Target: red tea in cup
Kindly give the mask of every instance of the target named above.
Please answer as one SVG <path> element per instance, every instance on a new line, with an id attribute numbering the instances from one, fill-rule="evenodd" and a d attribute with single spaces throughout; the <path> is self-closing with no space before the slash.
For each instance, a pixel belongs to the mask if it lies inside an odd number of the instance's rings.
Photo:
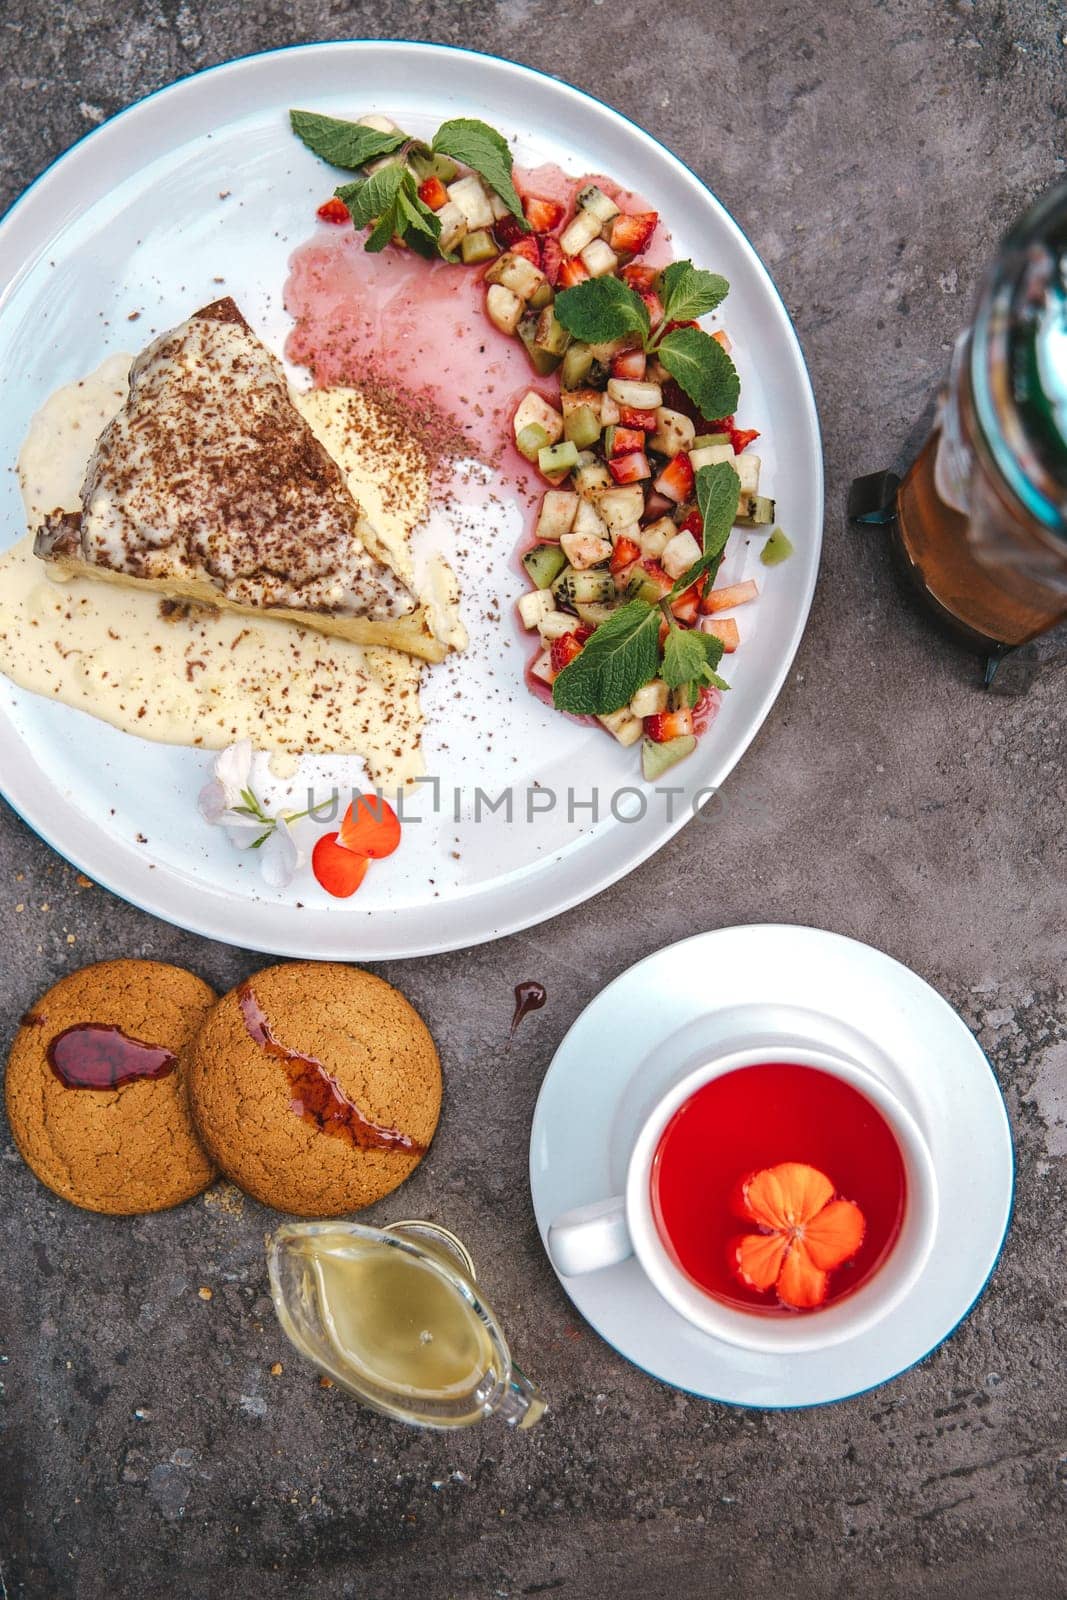
<path id="1" fill-rule="evenodd" d="M 885 1117 L 863 1093 L 827 1071 L 786 1062 L 769 1062 L 733 1070 L 704 1084 L 672 1115 L 659 1140 L 651 1168 L 651 1205 L 659 1236 L 678 1268 L 705 1293 L 730 1306 L 757 1314 L 785 1316 L 829 1306 L 853 1293 L 870 1279 L 889 1255 L 900 1231 L 906 1200 L 905 1167 L 897 1140 Z"/>

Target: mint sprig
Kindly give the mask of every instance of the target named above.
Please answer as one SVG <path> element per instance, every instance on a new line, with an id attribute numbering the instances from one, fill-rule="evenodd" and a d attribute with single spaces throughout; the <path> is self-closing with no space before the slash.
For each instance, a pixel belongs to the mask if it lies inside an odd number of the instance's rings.
<path id="1" fill-rule="evenodd" d="M 293 131 L 316 155 L 336 166 L 353 170 L 359 169 L 369 162 L 399 150 L 408 140 L 408 135 L 398 130 L 386 133 L 360 124 L 300 110 L 291 110 L 290 120 Z"/>
<path id="2" fill-rule="evenodd" d="M 529 230 L 520 200 L 512 180 L 513 158 L 507 142 L 495 129 L 476 119 L 454 119 L 441 125 L 432 141 L 432 149 L 437 153 L 448 156 L 477 172 L 489 185 L 505 204 L 512 216 L 522 223 L 524 230 Z"/>
<path id="3" fill-rule="evenodd" d="M 635 600 L 619 608 L 598 627 L 580 653 L 558 674 L 553 684 L 553 702 L 559 708 L 577 715 L 605 715 L 627 706 L 634 693 L 656 675 L 659 662 L 659 610 L 643 601 Z"/>
<path id="4" fill-rule="evenodd" d="M 585 343 L 600 344 L 635 336 L 647 353 L 657 357 L 705 418 L 731 415 L 736 408 L 741 383 L 732 361 L 719 342 L 699 327 L 670 327 L 671 321 L 689 321 L 718 306 L 730 288 L 725 277 L 695 268 L 690 260 L 667 266 L 660 278 L 665 317 L 655 332 L 651 330 L 648 309 L 638 293 L 613 276 L 594 277 L 557 295 L 554 304 L 556 318 L 572 336 Z"/>
<path id="5" fill-rule="evenodd" d="M 357 229 L 374 224 L 364 246 L 371 253 L 382 251 L 396 236 L 421 254 L 431 256 L 439 253 L 440 221 L 419 197 L 414 174 L 405 166 L 398 163 L 381 168 L 368 178 L 340 187 L 335 194 L 345 203 Z"/>
<path id="6" fill-rule="evenodd" d="M 702 687 L 706 685 L 727 690 L 730 685 L 715 671 L 721 660 L 724 646 L 719 638 L 696 629 L 685 629 L 672 624 L 666 639 L 661 674 L 670 689 L 684 690 L 690 707 L 696 705 Z"/>
<path id="7" fill-rule="evenodd" d="M 706 574 L 714 576 L 737 515 L 740 496 L 740 478 L 730 462 L 721 462 L 699 468 L 695 477 L 696 494 L 703 525 L 702 555 L 674 584 L 668 599 L 676 598 Z"/>

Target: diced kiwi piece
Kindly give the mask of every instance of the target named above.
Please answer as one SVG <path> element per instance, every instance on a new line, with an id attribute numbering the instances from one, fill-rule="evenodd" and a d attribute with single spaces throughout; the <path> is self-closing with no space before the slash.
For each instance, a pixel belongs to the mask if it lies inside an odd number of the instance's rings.
<path id="1" fill-rule="evenodd" d="M 570 342 L 571 336 L 556 317 L 553 306 L 549 305 L 540 313 L 535 338 L 536 345 L 554 355 L 562 357 Z"/>
<path id="2" fill-rule="evenodd" d="M 759 526 L 773 524 L 775 515 L 775 501 L 769 497 L 748 493 L 742 493 L 739 500 L 739 506 L 736 521 L 739 525 L 750 526 Z"/>
<path id="3" fill-rule="evenodd" d="M 726 445 L 731 443 L 731 435 L 724 433 L 715 433 L 695 436 L 688 448 L 690 450 L 714 446 Z"/>
<path id="4" fill-rule="evenodd" d="M 589 603 L 575 603 L 575 610 L 580 620 L 588 626 L 595 628 L 608 619 L 617 608 L 617 604 L 597 602 Z"/>
<path id="5" fill-rule="evenodd" d="M 656 578 L 639 566 L 627 588 L 627 598 L 632 599 L 641 599 L 652 605 L 657 605 L 667 591 Z"/>
<path id="6" fill-rule="evenodd" d="M 540 544 L 527 551 L 522 559 L 528 575 L 538 590 L 550 588 L 567 564 L 567 558 L 558 544 Z"/>
<path id="7" fill-rule="evenodd" d="M 555 292 L 547 279 L 541 283 L 530 297 L 527 303 L 531 309 L 540 311 L 553 303 L 555 296 Z"/>
<path id="8" fill-rule="evenodd" d="M 698 741 L 695 735 L 690 734 L 660 743 L 646 737 L 642 741 L 641 753 L 642 761 L 642 773 L 645 780 L 651 782 L 656 780 L 677 763 L 692 753 Z"/>
<path id="9" fill-rule="evenodd" d="M 604 604 L 617 599 L 617 594 L 612 576 L 607 570 L 595 568 L 581 571 L 570 569 L 561 573 L 552 585 L 553 592 L 557 600 L 571 607 L 593 604 Z"/>
<path id="10" fill-rule="evenodd" d="M 539 375 L 549 375 L 560 365 L 560 356 L 542 348 L 536 342 L 537 329 L 539 320 L 538 315 L 527 315 L 521 320 L 518 330 L 519 336 L 523 343 L 529 360 Z"/>
<path id="11" fill-rule="evenodd" d="M 580 450 L 585 450 L 600 438 L 600 420 L 591 406 L 584 404 L 569 412 L 564 422 L 564 436 L 573 442 Z"/>
<path id="12" fill-rule="evenodd" d="M 460 249 L 463 262 L 467 264 L 474 264 L 494 259 L 499 253 L 498 248 L 489 230 L 478 230 L 472 233 L 465 234 L 461 242 Z"/>
<path id="13" fill-rule="evenodd" d="M 571 440 L 566 439 L 556 444 L 545 446 L 539 450 L 537 459 L 539 469 L 546 477 L 553 478 L 570 472 L 578 463 L 578 448 Z"/>
<path id="14" fill-rule="evenodd" d="M 775 566 L 786 560 L 794 551 L 794 546 L 792 542 L 780 527 L 775 527 L 768 538 L 760 555 L 761 562 L 767 566 Z"/>
<path id="15" fill-rule="evenodd" d="M 417 144 L 409 150 L 407 160 L 421 181 L 431 176 L 436 176 L 443 184 L 449 184 L 458 177 L 459 169 L 456 163 L 449 157 L 435 153 L 428 146 Z"/>
<path id="16" fill-rule="evenodd" d="M 538 423 L 531 423 L 520 430 L 516 438 L 516 446 L 520 453 L 528 460 L 533 462 L 538 459 L 540 451 L 550 445 L 549 435 L 543 426 Z"/>
<path id="17" fill-rule="evenodd" d="M 593 365 L 594 358 L 590 345 L 572 341 L 565 354 L 560 374 L 561 387 L 568 389 L 574 389 L 583 387 Z"/>

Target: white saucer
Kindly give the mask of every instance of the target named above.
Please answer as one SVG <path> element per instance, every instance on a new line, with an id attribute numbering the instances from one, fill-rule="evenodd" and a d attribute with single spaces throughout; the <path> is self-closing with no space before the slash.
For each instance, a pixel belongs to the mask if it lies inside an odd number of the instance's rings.
<path id="1" fill-rule="evenodd" d="M 560 1282 L 578 1310 L 620 1354 L 662 1381 L 712 1400 L 753 1407 L 802 1407 L 846 1399 L 895 1377 L 935 1349 L 967 1315 L 987 1283 L 1004 1240 L 1013 1200 L 1013 1151 L 1004 1103 L 988 1061 L 960 1017 L 932 987 L 886 954 L 839 935 L 796 926 L 754 925 L 703 933 L 657 952 L 623 974 L 599 994 L 567 1033 L 545 1078 L 532 1121 L 530 1164 L 533 1203 L 543 1242 L 552 1219 L 564 1211 L 622 1192 L 627 1162 L 639 1122 L 681 1069 L 756 1033 L 770 1041 L 798 1033 L 856 1058 L 890 1085 L 918 1121 L 929 1143 L 939 1184 L 940 1218 L 931 1256 L 909 1298 L 871 1332 L 822 1352 L 777 1356 L 745 1352 L 694 1329 L 660 1297 L 635 1260 Z"/>

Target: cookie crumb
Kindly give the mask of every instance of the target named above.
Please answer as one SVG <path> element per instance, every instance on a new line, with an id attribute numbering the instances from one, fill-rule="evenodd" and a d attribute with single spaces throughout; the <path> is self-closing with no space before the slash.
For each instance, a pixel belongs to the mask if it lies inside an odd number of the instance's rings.
<path id="1" fill-rule="evenodd" d="M 276 1362 L 271 1365 L 270 1371 L 271 1376 L 276 1377 L 281 1376 L 284 1370 L 282 1362 Z"/>
<path id="2" fill-rule="evenodd" d="M 333 1380 L 325 1375 L 321 1375 L 318 1380 L 318 1386 L 323 1389 L 331 1389 L 335 1386 Z"/>
<path id="3" fill-rule="evenodd" d="M 201 1286 L 198 1290 L 198 1296 L 203 1301 L 210 1301 L 213 1297 L 213 1290 L 207 1286 Z"/>

